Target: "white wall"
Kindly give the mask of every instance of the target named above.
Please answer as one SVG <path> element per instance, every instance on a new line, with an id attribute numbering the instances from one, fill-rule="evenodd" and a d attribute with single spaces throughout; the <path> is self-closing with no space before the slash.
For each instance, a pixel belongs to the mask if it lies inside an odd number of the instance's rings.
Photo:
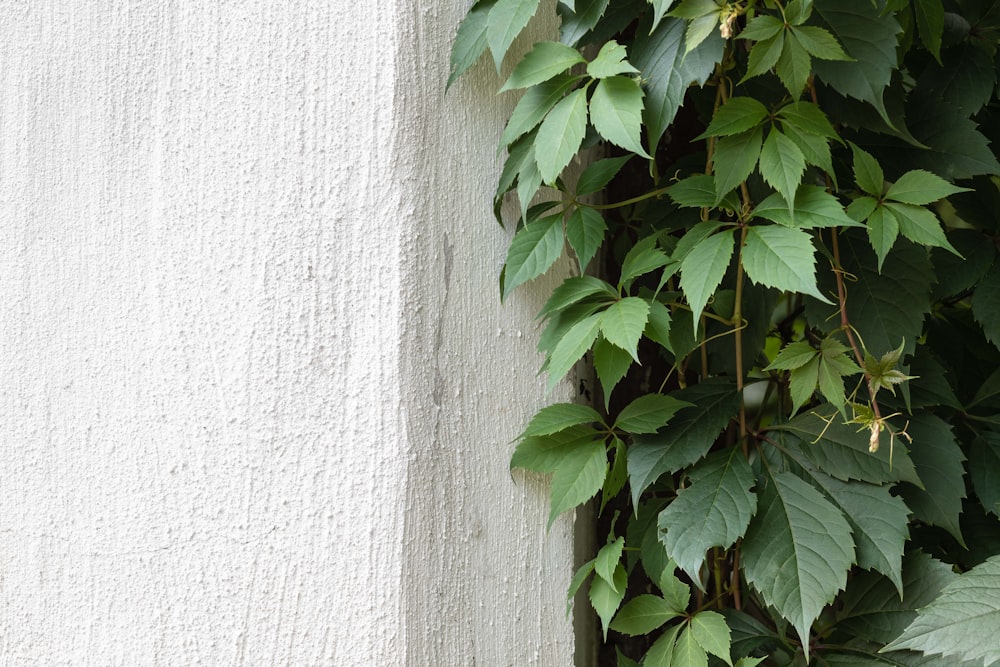
<path id="1" fill-rule="evenodd" d="M 567 665 L 572 663 L 573 633 L 562 612 L 572 562 L 571 521 L 566 517 L 545 534 L 546 501 L 542 481 L 507 473 L 512 437 L 544 399 L 532 319 L 545 289 L 525 290 L 500 307 L 495 283 L 508 237 L 492 220 L 488 199 L 498 171 L 494 145 L 512 100 L 492 96 L 497 81 L 484 62 L 445 97 L 448 46 L 466 1 L 215 0 L 139 3 L 122 0 L 0 0 L 0 585 L 0 665 Z"/>

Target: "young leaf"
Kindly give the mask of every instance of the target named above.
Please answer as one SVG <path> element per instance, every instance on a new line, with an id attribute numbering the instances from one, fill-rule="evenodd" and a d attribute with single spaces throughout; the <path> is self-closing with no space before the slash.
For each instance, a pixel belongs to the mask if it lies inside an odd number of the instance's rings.
<path id="1" fill-rule="evenodd" d="M 747 580 L 762 596 L 767 604 L 772 606 L 795 627 L 806 651 L 809 644 L 809 629 L 822 610 L 845 585 L 847 572 L 855 560 L 854 545 L 849 525 L 841 512 L 827 501 L 820 493 L 791 473 L 769 471 L 761 483 L 759 507 L 743 542 L 743 570 Z"/>
<path id="2" fill-rule="evenodd" d="M 643 104 L 643 94 L 637 80 L 621 76 L 613 76 L 599 81 L 590 102 L 590 118 L 595 128 L 605 139 L 618 146 L 646 158 L 650 157 L 643 148 L 640 140 Z"/>
<path id="3" fill-rule="evenodd" d="M 753 129 L 768 116 L 767 108 L 757 100 L 749 97 L 736 97 L 730 99 L 716 111 L 711 122 L 705 132 L 698 136 L 695 140 L 705 139 L 712 136 L 729 136 Z"/>
<path id="4" fill-rule="evenodd" d="M 587 102 L 585 89 L 577 89 L 558 102 L 541 123 L 535 141 L 535 159 L 543 182 L 551 185 L 576 154 L 584 138 L 587 122 Z"/>
<path id="5" fill-rule="evenodd" d="M 676 610 L 662 597 L 649 594 L 644 594 L 638 596 L 622 607 L 611 624 L 610 629 L 630 636 L 647 635 L 672 619 L 681 616 L 685 610 Z"/>
<path id="6" fill-rule="evenodd" d="M 668 422 L 679 409 L 692 406 L 691 404 L 673 397 L 661 394 L 647 394 L 634 400 L 620 412 L 614 425 L 614 429 L 619 429 L 632 434 L 645 434 L 654 433 Z"/>
<path id="7" fill-rule="evenodd" d="M 906 204 L 917 205 L 926 205 L 960 192 L 970 192 L 968 188 L 957 187 L 953 185 L 936 175 L 924 170 L 911 170 L 902 175 L 894 184 L 890 186 L 885 195 L 887 199 Z"/>
<path id="8" fill-rule="evenodd" d="M 631 74 L 638 73 L 638 70 L 626 61 L 627 54 L 625 47 L 614 40 L 611 40 L 603 45 L 595 59 L 588 64 L 587 69 L 588 75 L 596 79 L 606 78 L 622 74 Z"/>
<path id="9" fill-rule="evenodd" d="M 722 231 L 699 242 L 687 255 L 681 263 L 681 277 L 680 286 L 686 297 L 692 310 L 694 327 L 696 331 L 700 316 L 709 298 L 716 290 L 727 270 L 734 250 L 734 236 L 732 231 Z"/>
<path id="10" fill-rule="evenodd" d="M 506 298 L 517 286 L 537 277 L 546 271 L 562 254 L 563 242 L 562 216 L 558 214 L 539 219 L 521 228 L 515 235 L 510 246 L 505 264 L 505 277 L 502 296 Z"/>
<path id="11" fill-rule="evenodd" d="M 701 611 L 691 618 L 690 627 L 693 637 L 705 651 L 722 659 L 727 665 L 732 665 L 730 654 L 731 640 L 730 631 L 725 619 L 722 615 L 711 611 Z"/>
<path id="12" fill-rule="evenodd" d="M 613 574 L 614 585 L 608 584 L 603 578 L 596 578 L 592 581 L 589 592 L 589 596 L 592 606 L 601 620 L 603 635 L 606 641 L 609 623 L 619 608 L 624 597 L 628 581 L 625 569 L 620 563 Z"/>
<path id="13" fill-rule="evenodd" d="M 450 74 L 446 85 L 446 89 L 450 87 L 452 83 L 477 61 L 487 47 L 487 34 L 488 16 L 497 0 L 480 0 L 471 8 L 459 27 L 452 49 L 450 57 Z"/>
<path id="14" fill-rule="evenodd" d="M 649 303 L 638 297 L 627 297 L 613 304 L 602 314 L 600 322 L 601 332 L 608 341 L 627 351 L 638 362 L 637 344 L 646 325 L 649 311 Z"/>
<path id="15" fill-rule="evenodd" d="M 754 129 L 740 134 L 721 138 L 717 141 L 713 160 L 716 186 L 716 204 L 748 177 L 753 170 L 761 153 L 761 148 L 763 137 L 763 128 L 758 126 Z"/>
<path id="16" fill-rule="evenodd" d="M 609 342 L 602 336 L 593 347 L 594 366 L 604 394 L 605 409 L 608 406 L 612 392 L 615 387 L 626 374 L 633 363 L 633 359 L 628 352 Z"/>
<path id="17" fill-rule="evenodd" d="M 517 65 L 499 92 L 533 86 L 545 82 L 576 64 L 585 62 L 583 56 L 575 49 L 557 42 L 543 41 L 536 44 L 533 48 Z"/>
<path id="18" fill-rule="evenodd" d="M 606 448 L 602 441 L 592 441 L 586 445 L 568 450 L 555 468 L 551 483 L 551 506 L 548 524 L 550 528 L 558 515 L 587 501 L 602 489 L 608 468 Z"/>
<path id="19" fill-rule="evenodd" d="M 776 129 L 772 129 L 764 143 L 760 155 L 759 169 L 764 180 L 782 194 L 791 211 L 795 198 L 805 167 L 805 159 L 803 153 L 794 142 Z"/>
<path id="20" fill-rule="evenodd" d="M 537 10 L 541 0 L 498 0 L 488 14 L 487 39 L 495 64 L 498 74 L 505 54 L 515 38 L 524 29 Z"/>
<path id="21" fill-rule="evenodd" d="M 689 470 L 690 485 L 678 493 L 677 498 L 660 513 L 658 520 L 659 537 L 669 556 L 686 572 L 693 582 L 700 585 L 699 571 L 704 561 L 707 550 L 712 547 L 727 549 L 744 534 L 757 506 L 757 497 L 750 490 L 755 482 L 752 470 L 738 447 L 733 447 L 728 450 L 713 454 Z"/>
<path id="22" fill-rule="evenodd" d="M 917 617 L 898 638 L 885 647 L 883 651 L 906 649 L 919 650 L 926 654 L 941 654 L 944 658 L 977 661 L 990 664 L 1000 660 L 1000 644 L 987 638 L 996 637 L 996 628 L 1000 626 L 1000 556 L 993 556 L 947 585 L 939 597 L 928 606 L 918 611 Z"/>
<path id="23" fill-rule="evenodd" d="M 576 82 L 579 78 L 568 75 L 561 75 L 531 88 L 523 95 L 515 107 L 500 140 L 500 146 L 507 146 L 523 135 L 536 127 L 553 107 Z"/>
<path id="24" fill-rule="evenodd" d="M 739 410 L 740 398 L 733 384 L 726 382 L 704 382 L 673 393 L 674 398 L 690 403 L 694 406 L 680 410 L 667 426 L 654 435 L 636 438 L 629 452 L 628 468 L 630 485 L 634 505 L 638 506 L 639 498 L 644 490 L 664 473 L 672 473 L 696 462 L 706 454 L 719 434 Z"/>
<path id="25" fill-rule="evenodd" d="M 577 197 L 595 193 L 603 189 L 617 174 L 626 163 L 632 158 L 631 154 L 621 157 L 604 159 L 591 163 L 582 173 L 577 181 L 576 192 Z"/>
<path id="26" fill-rule="evenodd" d="M 577 257 L 580 270 L 584 271 L 600 247 L 604 240 L 607 227 L 602 215 L 596 210 L 585 206 L 581 206 L 576 208 L 566 221 L 566 236 Z"/>
<path id="27" fill-rule="evenodd" d="M 540 410 L 531 420 L 519 438 L 523 438 L 531 436 L 538 436 L 551 435 L 577 425 L 603 421 L 601 417 L 594 409 L 589 406 L 578 404 L 561 403 L 548 406 Z"/>
<path id="28" fill-rule="evenodd" d="M 747 235 L 746 245 L 743 251 L 743 262 L 747 275 L 756 283 L 786 291 L 799 292 L 829 303 L 816 287 L 814 249 L 810 236 L 804 231 L 778 226 L 752 226 Z"/>

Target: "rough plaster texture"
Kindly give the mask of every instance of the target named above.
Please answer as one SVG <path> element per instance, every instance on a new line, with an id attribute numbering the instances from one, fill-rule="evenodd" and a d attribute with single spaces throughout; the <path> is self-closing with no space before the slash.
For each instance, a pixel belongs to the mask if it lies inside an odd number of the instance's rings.
<path id="1" fill-rule="evenodd" d="M 499 306 L 495 282 L 508 237 L 491 219 L 487 199 L 496 178 L 495 142 L 513 100 L 492 97 L 496 77 L 482 64 L 445 97 L 448 46 L 466 1 L 194 0 L 177 2 L 0 0 L 0 441 L 0 665 L 571 665 L 573 632 L 562 612 L 572 562 L 572 524 L 566 517 L 545 534 L 546 502 L 542 480 L 507 473 L 511 438 L 544 399 L 532 321 L 545 285 Z"/>

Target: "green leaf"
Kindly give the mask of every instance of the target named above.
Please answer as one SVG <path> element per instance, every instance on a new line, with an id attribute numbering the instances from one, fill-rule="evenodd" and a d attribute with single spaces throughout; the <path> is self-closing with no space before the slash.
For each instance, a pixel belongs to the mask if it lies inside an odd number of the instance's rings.
<path id="1" fill-rule="evenodd" d="M 789 30 L 786 34 L 778 60 L 775 66 L 776 73 L 793 98 L 798 98 L 806 84 L 811 71 L 811 59 L 805 48 L 799 41 L 794 31 Z"/>
<path id="2" fill-rule="evenodd" d="M 944 27 L 944 10 L 941 0 L 925 0 L 912 3 L 921 41 L 927 50 L 940 62 L 941 58 L 940 52 Z"/>
<path id="3" fill-rule="evenodd" d="M 499 92 L 533 86 L 547 81 L 560 74 L 574 65 L 586 61 L 576 49 L 557 42 L 543 41 L 535 44 L 533 48 L 517 65 Z"/>
<path id="4" fill-rule="evenodd" d="M 597 337 L 601 322 L 602 314 L 598 313 L 589 316 L 573 325 L 562 337 L 556 345 L 551 355 L 548 366 L 549 377 L 547 387 L 549 391 L 558 383 L 579 359 L 590 349 Z"/>
<path id="5" fill-rule="evenodd" d="M 651 236 L 635 244 L 626 255 L 622 263 L 621 273 L 619 284 L 621 288 L 627 289 L 635 279 L 657 269 L 664 267 L 671 261 L 666 254 L 656 246 L 656 236 Z"/>
<path id="6" fill-rule="evenodd" d="M 860 431 L 856 425 L 846 424 L 834 414 L 831 406 L 820 406 L 814 410 L 796 417 L 785 424 L 771 429 L 791 432 L 800 438 L 801 445 L 788 441 L 788 451 L 793 454 L 799 450 L 807 459 L 809 464 L 834 477 L 844 481 L 859 480 L 875 484 L 900 481 L 907 481 L 917 485 L 922 484 L 914 465 L 905 448 L 898 441 L 894 448 L 889 447 L 889 435 L 884 432 L 880 435 L 881 445 L 876 453 L 869 452 L 869 434 L 866 428 Z M 820 416 L 830 414 L 829 420 Z"/>
<path id="7" fill-rule="evenodd" d="M 750 20 L 745 28 L 740 33 L 738 38 L 756 41 L 764 41 L 775 37 L 784 31 L 785 27 L 784 23 L 779 19 L 773 16 L 766 14 L 759 14 Z"/>
<path id="8" fill-rule="evenodd" d="M 795 213 L 793 217 L 784 198 L 779 193 L 773 193 L 766 198 L 753 210 L 751 217 L 764 218 L 788 227 L 796 227 L 804 229 L 835 227 L 856 227 L 860 225 L 848 216 L 838 200 L 821 186 L 803 185 L 798 188 L 795 199 Z"/>
<path id="9" fill-rule="evenodd" d="M 968 42 L 948 49 L 943 55 L 945 64 L 930 63 L 919 77 L 917 84 L 923 93 L 933 95 L 960 109 L 967 117 L 975 114 L 992 99 L 997 79 L 997 74 L 992 55 L 989 51 L 978 44 Z"/>
<path id="10" fill-rule="evenodd" d="M 666 622 L 683 614 L 684 610 L 676 610 L 665 600 L 661 597 L 648 594 L 642 594 L 631 600 L 620 610 L 610 626 L 612 630 L 631 636 L 648 634 L 660 627 Z"/>
<path id="11" fill-rule="evenodd" d="M 811 102 L 798 101 L 784 106 L 777 112 L 776 116 L 806 133 L 821 137 L 836 139 L 838 135 L 821 109 Z"/>
<path id="12" fill-rule="evenodd" d="M 770 226 L 754 226 L 749 229 L 742 257 L 746 274 L 756 283 L 786 291 L 799 292 L 829 302 L 818 290 L 815 280 L 815 269 L 814 248 L 809 234 L 801 230 L 772 225 Z"/>
<path id="13" fill-rule="evenodd" d="M 535 128 L 552 108 L 577 81 L 578 77 L 563 74 L 531 88 L 522 96 L 512 113 L 500 141 L 500 146 L 507 146 L 526 133 Z"/>
<path id="14" fill-rule="evenodd" d="M 613 462 L 604 483 L 602 490 L 600 508 L 598 514 L 602 514 L 609 501 L 615 498 L 621 491 L 627 481 L 627 451 L 624 442 L 614 436 L 612 440 L 614 452 Z"/>
<path id="15" fill-rule="evenodd" d="M 904 204 L 889 202 L 884 207 L 892 211 L 898 221 L 900 233 L 905 237 L 916 243 L 932 247 L 941 247 L 959 256 L 958 251 L 948 242 L 941 225 L 936 216 L 926 208 Z"/>
<path id="16" fill-rule="evenodd" d="M 880 572 L 892 581 L 901 595 L 903 591 L 902 570 L 902 560 L 904 544 L 908 537 L 908 524 L 909 510 L 902 500 L 890 494 L 888 486 L 878 486 L 861 482 L 843 482 L 812 468 L 804 468 L 803 476 L 822 492 L 836 506 L 841 510 L 851 526 L 857 553 L 857 563 L 859 567 Z"/>
<path id="17" fill-rule="evenodd" d="M 811 401 L 819 380 L 820 361 L 818 355 L 802 367 L 791 371 L 789 377 L 789 389 L 792 400 L 792 415 L 796 414 L 803 405 Z"/>
<path id="18" fill-rule="evenodd" d="M 645 434 L 654 433 L 668 422 L 679 409 L 690 407 L 690 403 L 662 394 L 647 394 L 634 400 L 620 412 L 613 427 L 632 434 Z"/>
<path id="19" fill-rule="evenodd" d="M 450 74 L 446 85 L 446 89 L 471 66 L 477 62 L 487 46 L 487 24 L 490 11 L 497 0 L 481 0 L 472 7 L 460 25 L 453 44 L 450 57 Z"/>
<path id="20" fill-rule="evenodd" d="M 688 23 L 682 19 L 669 18 L 663 20 L 649 36 L 640 31 L 632 50 L 632 62 L 641 72 L 646 91 L 646 97 L 643 115 L 646 127 L 650 153 L 654 153 L 665 130 L 672 123 L 690 85 L 695 83 L 702 86 L 715 70 L 716 64 L 722 57 L 725 41 L 717 33 L 710 36 L 696 48 L 687 52 L 684 47 L 684 31 Z"/>
<path id="21" fill-rule="evenodd" d="M 613 304 L 602 314 L 600 322 L 600 330 L 608 341 L 625 350 L 638 362 L 637 345 L 646 325 L 649 311 L 649 303 L 638 297 L 627 297 Z"/>
<path id="22" fill-rule="evenodd" d="M 535 141 L 535 159 L 543 182 L 552 184 L 564 168 L 576 154 L 584 138 L 587 122 L 587 102 L 585 89 L 577 89 L 570 93 L 556 104 L 541 123 Z"/>
<path id="23" fill-rule="evenodd" d="M 793 370 L 804 366 L 819 355 L 819 351 L 814 348 L 806 341 L 799 341 L 787 345 L 781 349 L 771 364 L 764 369 L 765 371 L 776 370 Z"/>
<path id="24" fill-rule="evenodd" d="M 844 61 L 854 60 L 845 53 L 835 38 L 825 29 L 813 26 L 799 26 L 790 29 L 792 33 L 805 50 L 812 56 L 823 60 Z"/>
<path id="25" fill-rule="evenodd" d="M 690 623 L 690 630 L 697 643 L 707 652 L 720 658 L 728 664 L 732 665 L 730 654 L 731 640 L 730 631 L 725 619 L 722 615 L 711 611 L 702 611 L 692 617 Z"/>
<path id="26" fill-rule="evenodd" d="M 630 484 L 634 505 L 638 507 L 638 501 L 643 491 L 663 474 L 675 472 L 698 461 L 708 452 L 719 434 L 738 412 L 741 399 L 733 384 L 721 381 L 710 382 L 706 381 L 673 393 L 674 398 L 693 404 L 675 414 L 667 426 L 654 435 L 636 437 L 629 452 L 628 467 Z"/>
<path id="27" fill-rule="evenodd" d="M 891 209 L 879 204 L 868 218 L 868 234 L 871 245 L 875 252 L 878 260 L 877 268 L 881 272 L 886 257 L 898 238 L 899 232 L 899 220 Z"/>
<path id="28" fill-rule="evenodd" d="M 857 62 L 845 62 L 822 60 L 814 64 L 817 76 L 843 95 L 862 100 L 874 106 L 889 126 L 894 127 L 883 102 L 883 92 L 890 82 L 892 73 L 896 68 L 896 56 L 897 36 L 902 29 L 891 13 L 881 14 L 870 0 L 815 0 L 816 10 L 839 41 L 848 55 Z"/>
<path id="29" fill-rule="evenodd" d="M 967 660 L 982 660 L 985 665 L 1000 661 L 1000 644 L 988 638 L 995 638 L 1000 622 L 1000 556 L 993 556 L 945 587 L 940 596 L 929 605 L 919 611 L 917 617 L 900 636 L 882 650 L 914 649 L 927 654 L 940 654 L 946 657 Z"/>
<path id="30" fill-rule="evenodd" d="M 805 168 L 805 159 L 803 153 L 794 142 L 773 128 L 764 142 L 760 155 L 759 170 L 765 181 L 781 193 L 791 208 Z"/>
<path id="31" fill-rule="evenodd" d="M 689 486 L 679 491 L 676 499 L 661 512 L 658 519 L 659 536 L 670 557 L 698 585 L 701 580 L 698 573 L 704 561 L 707 550 L 712 547 L 728 548 L 744 534 L 757 506 L 757 497 L 749 491 L 755 482 L 753 474 L 741 450 L 737 447 L 713 454 L 692 468 L 688 474 L 691 481 Z"/>
<path id="32" fill-rule="evenodd" d="M 595 573 L 618 592 L 623 592 L 618 589 L 617 583 L 614 578 L 616 570 L 619 566 L 624 547 L 624 538 L 620 537 L 608 543 L 599 550 L 595 563 Z"/>
<path id="33" fill-rule="evenodd" d="M 650 311 L 647 325 L 644 331 L 644 335 L 651 340 L 657 343 L 669 351 L 672 350 L 672 344 L 670 340 L 670 336 L 672 317 L 669 309 L 659 302 L 654 300 L 650 300 Z"/>
<path id="34" fill-rule="evenodd" d="M 583 275 L 567 278 L 561 285 L 554 290 L 551 296 L 539 313 L 538 317 L 545 317 L 585 299 L 598 295 L 612 299 L 618 299 L 618 293 L 606 282 L 596 277 Z"/>
<path id="35" fill-rule="evenodd" d="M 758 510 L 742 543 L 743 569 L 747 581 L 761 594 L 765 601 L 793 624 L 806 650 L 809 644 L 809 629 L 822 610 L 845 585 L 847 573 L 855 559 L 851 529 L 842 513 L 813 488 L 791 473 L 768 473 L 762 482 Z"/>
<path id="36" fill-rule="evenodd" d="M 917 519 L 945 529 L 950 533 L 964 546 L 959 520 L 962 509 L 962 499 L 966 497 L 964 478 L 964 455 L 958 446 L 949 424 L 937 416 L 924 412 L 913 416 L 907 429 L 912 442 L 910 446 L 910 455 L 920 478 L 924 483 L 924 489 L 905 486 L 900 488 L 900 494 Z"/>
<path id="37" fill-rule="evenodd" d="M 605 401 L 605 408 L 608 405 L 612 391 L 626 374 L 634 360 L 628 352 L 609 342 L 601 337 L 594 346 L 593 352 L 594 360 L 594 366 L 600 381 Z"/>
<path id="38" fill-rule="evenodd" d="M 711 122 L 705 132 L 698 136 L 695 140 L 705 139 L 712 136 L 729 136 L 742 133 L 751 130 L 761 123 L 768 115 L 768 110 L 758 100 L 748 97 L 733 97 L 716 111 Z"/>
<path id="39" fill-rule="evenodd" d="M 627 155 L 621 157 L 604 159 L 591 163 L 581 174 L 576 187 L 576 193 L 578 197 L 595 193 L 601 190 L 614 178 L 624 165 L 633 156 Z"/>
<path id="40" fill-rule="evenodd" d="M 812 0 L 790 0 L 784 8 L 784 17 L 787 23 L 793 26 L 798 26 L 804 23 L 811 16 L 812 10 Z"/>
<path id="41" fill-rule="evenodd" d="M 607 227 L 602 215 L 597 210 L 584 206 L 580 206 L 575 209 L 566 220 L 566 236 L 577 257 L 580 270 L 584 271 L 597 252 L 604 240 Z"/>
<path id="42" fill-rule="evenodd" d="M 505 277 L 502 296 L 506 298 L 516 287 L 543 274 L 562 255 L 564 242 L 561 214 L 545 217 L 524 226 L 515 235 L 510 246 L 505 264 Z"/>
<path id="43" fill-rule="evenodd" d="M 586 580 L 594 570 L 596 558 L 585 563 L 576 571 L 568 589 L 567 596 L 567 601 L 566 612 L 567 618 L 571 610 L 573 599 Z"/>
<path id="44" fill-rule="evenodd" d="M 549 435 L 565 430 L 573 426 L 595 422 L 602 423 L 602 418 L 594 409 L 586 405 L 565 403 L 559 403 L 542 408 L 531 420 L 519 438 Z"/>
<path id="45" fill-rule="evenodd" d="M 560 11 L 561 25 L 559 30 L 561 41 L 566 44 L 575 45 L 593 29 L 599 24 L 609 5 L 609 0 L 580 0 L 573 3 L 575 7 L 570 7 L 570 11 Z"/>
<path id="46" fill-rule="evenodd" d="M 888 190 L 885 195 L 886 198 L 894 201 L 918 206 L 930 204 L 944 198 L 960 192 L 969 192 L 971 189 L 954 186 L 936 175 L 924 170 L 911 170 L 902 175 Z"/>
<path id="47" fill-rule="evenodd" d="M 716 202 L 714 177 L 707 174 L 696 174 L 680 181 L 669 188 L 667 192 L 671 199 L 679 206 L 700 208 L 714 206 Z"/>
<path id="48" fill-rule="evenodd" d="M 601 578 L 596 578 L 592 581 L 589 592 L 589 596 L 592 606 L 601 620 L 603 635 L 606 641 L 609 624 L 617 611 L 624 597 L 627 586 L 627 572 L 620 563 L 614 573 L 614 587 Z"/>
<path id="49" fill-rule="evenodd" d="M 538 9 L 541 0 L 498 0 L 488 14 L 487 39 L 498 73 L 506 52 L 514 40 L 527 25 Z"/>
<path id="50" fill-rule="evenodd" d="M 717 141 L 713 161 L 716 186 L 716 203 L 722 201 L 726 194 L 735 188 L 748 177 L 753 170 L 761 153 L 761 149 L 763 137 L 763 127 L 758 127 L 750 131 L 736 135 L 721 138 Z"/>
<path id="51" fill-rule="evenodd" d="M 757 42 L 752 48 L 749 55 L 746 74 L 740 82 L 741 84 L 751 78 L 766 73 L 777 64 L 785 47 L 785 32 L 781 31 L 775 37 Z"/>
<path id="52" fill-rule="evenodd" d="M 622 74 L 629 74 L 638 73 L 638 70 L 626 61 L 627 55 L 625 47 L 614 40 L 610 40 L 602 46 L 597 56 L 587 66 L 587 74 L 596 79 L 606 78 Z"/>
<path id="53" fill-rule="evenodd" d="M 990 431 L 984 431 L 973 441 L 970 449 L 969 466 L 970 475 L 976 494 L 985 510 L 1000 517 L 1000 434 Z"/>
<path id="54" fill-rule="evenodd" d="M 694 637 L 691 626 L 689 625 L 684 628 L 677 640 L 673 650 L 672 660 L 674 665 L 689 667 L 708 667 L 708 659 L 707 654 Z"/>
<path id="55" fill-rule="evenodd" d="M 730 230 L 726 230 L 700 241 L 687 255 L 682 261 L 680 287 L 688 301 L 692 311 L 695 330 L 696 332 L 699 318 L 708 300 L 716 290 L 727 270 L 734 250 L 734 233 Z"/>
<path id="56" fill-rule="evenodd" d="M 551 483 L 551 508 L 548 524 L 550 528 L 558 515 L 587 501 L 601 490 L 608 470 L 607 453 L 603 441 L 593 441 L 588 444 L 568 450 L 559 462 L 554 472 Z"/>
<path id="57" fill-rule="evenodd" d="M 676 639 L 683 625 L 676 625 L 667 629 L 654 643 L 647 652 L 643 660 L 643 667 L 678 667 L 681 663 L 673 661 L 674 649 Z"/>
<path id="58" fill-rule="evenodd" d="M 653 13 L 652 24 L 650 28 L 650 33 L 653 33 L 666 13 L 670 8 L 674 1 L 675 0 L 648 0 L 653 7 Z"/>
<path id="59" fill-rule="evenodd" d="M 520 468 L 541 473 L 553 473 L 569 452 L 589 447 L 594 442 L 603 443 L 602 435 L 589 426 L 577 425 L 546 436 L 532 436 L 524 437 L 515 450 L 510 463 L 511 469 Z"/>
<path id="60" fill-rule="evenodd" d="M 861 189 L 877 198 L 881 198 L 884 182 L 884 176 L 882 168 L 871 154 L 851 143 L 853 155 L 853 169 L 855 180 Z"/>
<path id="61" fill-rule="evenodd" d="M 599 81 L 590 101 L 590 118 L 596 130 L 611 143 L 646 158 L 650 157 L 642 147 L 640 138 L 641 132 L 643 104 L 643 93 L 636 79 L 620 76 L 613 76 Z"/>

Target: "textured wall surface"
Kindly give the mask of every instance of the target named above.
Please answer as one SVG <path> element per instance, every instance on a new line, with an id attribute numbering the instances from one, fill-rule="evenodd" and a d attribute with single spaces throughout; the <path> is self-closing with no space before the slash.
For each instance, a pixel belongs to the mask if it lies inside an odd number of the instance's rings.
<path id="1" fill-rule="evenodd" d="M 525 289 L 501 307 L 495 283 L 508 237 L 492 220 L 487 199 L 497 176 L 495 142 L 512 99 L 492 97 L 495 76 L 483 63 L 445 96 L 448 46 L 466 1 L 199 0 L 144 3 L 125 0 L 0 0 L 0 579 L 0 665 L 570 665 L 574 648 L 570 625 L 562 613 L 572 562 L 572 524 L 565 516 L 545 534 L 546 501 L 541 480 L 507 473 L 510 441 L 543 398 L 532 318 L 544 291 Z"/>

